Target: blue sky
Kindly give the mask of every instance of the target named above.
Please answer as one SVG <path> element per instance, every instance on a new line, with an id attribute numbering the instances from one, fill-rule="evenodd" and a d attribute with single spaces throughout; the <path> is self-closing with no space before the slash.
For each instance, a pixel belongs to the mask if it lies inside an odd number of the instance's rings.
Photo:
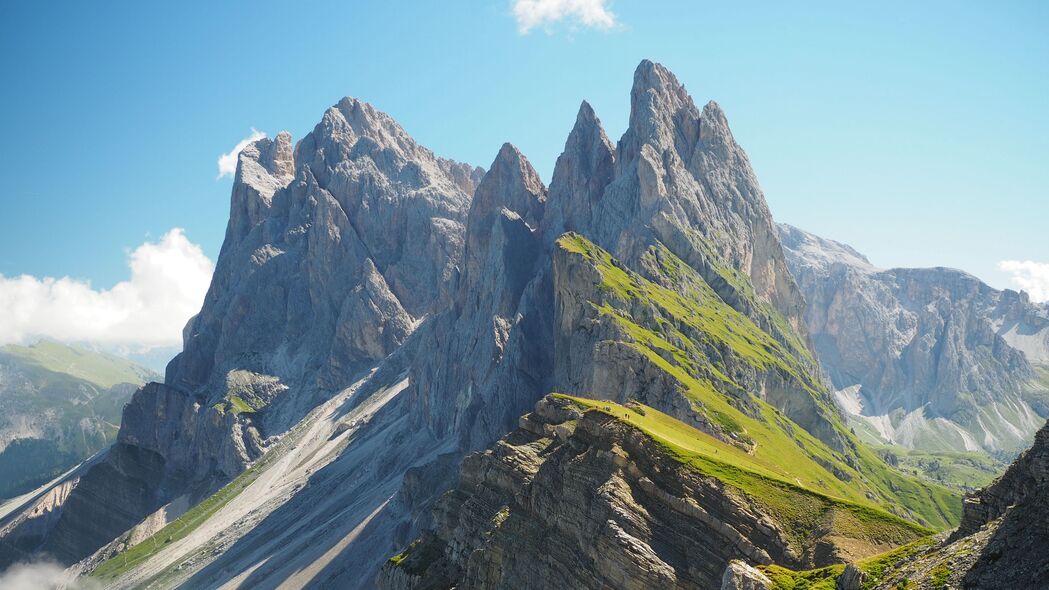
<path id="1" fill-rule="evenodd" d="M 835 2 L 661 2 L 576 0 L 601 12 L 588 23 L 572 17 L 522 33 L 510 0 L 445 2 L 263 1 L 252 2 L 5 2 L 0 7 L 0 126 L 6 137 L 0 168 L 0 275 L 87 279 L 96 290 L 129 279 L 128 256 L 145 242 L 160 243 L 172 228 L 214 261 L 226 226 L 230 178 L 217 179 L 216 159 L 255 129 L 271 135 L 284 128 L 300 139 L 342 95 L 357 96 L 392 114 L 415 138 L 442 155 L 487 167 L 504 140 L 517 144 L 547 180 L 582 99 L 590 100 L 613 140 L 625 129 L 632 70 L 643 57 L 666 64 L 699 102 L 717 99 L 751 158 L 775 218 L 853 245 L 881 266 L 955 266 L 1000 287 L 1013 285 L 997 264 L 1005 259 L 1049 262 L 1049 111 L 1049 2 L 878 2 L 865 6 Z"/>

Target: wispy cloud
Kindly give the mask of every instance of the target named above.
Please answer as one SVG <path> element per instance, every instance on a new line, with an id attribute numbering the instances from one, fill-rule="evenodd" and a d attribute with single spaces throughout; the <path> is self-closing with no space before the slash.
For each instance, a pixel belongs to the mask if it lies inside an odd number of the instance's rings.
<path id="1" fill-rule="evenodd" d="M 107 290 L 95 290 L 89 282 L 66 277 L 57 278 L 23 275 L 15 277 L 0 277 L 0 343 L 25 342 L 42 337 L 68 342 L 81 342 L 141 351 L 163 346 L 181 345 L 181 332 L 187 320 L 199 311 L 213 274 L 213 265 L 199 246 L 191 242 L 178 227 L 166 233 L 158 242 L 145 242 L 128 255 L 130 278 Z"/>
<path id="2" fill-rule="evenodd" d="M 1000 262 L 998 266 L 1002 270 L 1010 274 L 1012 283 L 1029 294 L 1033 301 L 1049 301 L 1049 263 L 1032 261 L 1023 261 L 1009 260 Z"/>
<path id="3" fill-rule="evenodd" d="M 611 29 L 618 24 L 616 15 L 608 8 L 606 0 L 513 0 L 512 11 L 518 25 L 519 34 L 527 34 L 533 29 L 539 26 L 548 27 L 563 20 L 588 27 L 602 29 Z"/>
<path id="4" fill-rule="evenodd" d="M 217 160 L 218 174 L 216 179 L 220 179 L 225 176 L 232 176 L 235 174 L 239 153 L 249 144 L 259 139 L 266 137 L 266 134 L 257 130 L 252 127 L 250 136 L 243 139 L 229 152 L 220 155 Z"/>

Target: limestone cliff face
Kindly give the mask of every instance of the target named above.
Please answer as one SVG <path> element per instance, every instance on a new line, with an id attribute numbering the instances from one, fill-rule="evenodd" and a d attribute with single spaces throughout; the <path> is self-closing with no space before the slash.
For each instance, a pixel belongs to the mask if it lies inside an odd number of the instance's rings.
<path id="1" fill-rule="evenodd" d="M 712 268 L 721 263 L 746 275 L 758 298 L 771 304 L 795 328 L 802 329 L 804 302 L 787 268 L 772 219 L 747 156 L 734 139 L 723 111 L 713 100 L 700 110 L 675 76 L 664 67 L 645 60 L 635 70 L 629 127 L 617 146 L 614 171 L 595 213 L 595 222 L 589 237 L 623 261 L 635 262 L 652 239 L 656 239 L 689 264 L 701 271 L 722 297 L 744 308 L 747 297 Z M 756 309 L 747 311 L 748 315 L 761 316 Z M 778 332 L 773 326 L 765 325 L 769 332 Z"/>
<path id="2" fill-rule="evenodd" d="M 879 436 L 905 446 L 935 450 L 1011 450 L 1025 446 L 1049 409 L 1045 402 L 1047 385 L 1037 381 L 1041 374 L 1032 364 L 1043 360 L 1045 342 L 1049 337 L 1049 317 L 1022 293 L 995 290 L 965 272 L 945 268 L 880 270 L 848 246 L 817 237 L 787 225 L 779 228 L 790 266 L 808 301 L 806 318 L 819 358 L 838 390 L 860 386 L 846 403 L 854 413 L 869 417 Z"/>
<path id="3" fill-rule="evenodd" d="M 103 462 L 82 477 L 40 548 L 67 563 L 81 559 L 178 495 L 186 493 L 196 500 L 241 471 L 312 408 L 399 347 L 423 317 L 449 298 L 448 288 L 462 262 L 465 218 L 481 170 L 440 158 L 411 139 L 394 120 L 365 103 L 348 97 L 327 111 L 319 125 L 293 148 L 288 133 L 253 143 L 241 152 L 232 192 L 230 219 L 213 280 L 200 313 L 185 326 L 183 352 L 169 364 L 164 384 L 151 384 L 137 391 L 126 408 L 118 442 Z"/>

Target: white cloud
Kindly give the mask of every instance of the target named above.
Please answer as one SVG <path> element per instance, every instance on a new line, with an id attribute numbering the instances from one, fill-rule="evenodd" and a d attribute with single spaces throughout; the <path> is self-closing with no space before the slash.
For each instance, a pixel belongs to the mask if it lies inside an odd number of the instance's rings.
<path id="1" fill-rule="evenodd" d="M 999 262 L 999 269 L 1011 274 L 1012 283 L 1029 294 L 1032 300 L 1040 302 L 1049 300 L 1049 263 L 1030 261 L 1020 261 L 1010 260 Z"/>
<path id="2" fill-rule="evenodd" d="M 34 563 L 18 563 L 13 565 L 7 570 L 0 574 L 0 588 L 7 590 L 93 590 L 101 587 L 97 584 L 88 580 L 76 579 L 59 565 L 49 562 L 38 562 Z"/>
<path id="3" fill-rule="evenodd" d="M 235 174 L 239 154 L 246 146 L 255 141 L 266 137 L 266 134 L 257 130 L 252 127 L 250 135 L 239 142 L 236 145 L 231 151 L 220 155 L 217 160 L 218 174 L 216 180 L 226 176 L 232 176 Z"/>
<path id="4" fill-rule="evenodd" d="M 200 310 L 213 273 L 213 265 L 200 248 L 188 240 L 180 228 L 168 231 L 157 243 L 145 242 L 129 254 L 130 279 L 119 283 L 107 290 L 94 290 L 89 282 L 70 278 L 39 278 L 27 275 L 0 278 L 0 344 L 26 342 L 43 336 L 67 342 L 79 342 L 144 351 L 163 346 L 181 345 L 181 332 L 187 320 Z"/>
<path id="5" fill-rule="evenodd" d="M 606 5 L 608 0 L 514 0 L 512 7 L 513 15 L 517 21 L 519 33 L 523 35 L 528 33 L 537 26 L 548 26 L 567 19 L 578 22 L 584 26 L 602 29 L 609 29 L 617 25 L 616 15 Z"/>

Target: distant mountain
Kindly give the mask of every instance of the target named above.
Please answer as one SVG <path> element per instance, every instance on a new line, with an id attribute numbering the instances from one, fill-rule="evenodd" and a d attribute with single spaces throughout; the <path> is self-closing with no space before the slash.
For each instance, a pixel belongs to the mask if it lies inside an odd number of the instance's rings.
<path id="1" fill-rule="evenodd" d="M 115 440 L 123 406 L 137 387 L 157 376 L 154 372 L 119 357 L 44 340 L 30 346 L 9 345 L 0 348 L 0 498 L 14 496 L 38 486 L 70 468 Z"/>
<path id="2" fill-rule="evenodd" d="M 816 351 L 836 390 L 836 398 L 858 433 L 871 442 L 886 442 L 920 450 L 1014 452 L 1025 448 L 1049 415 L 1049 308 L 1032 303 L 1025 293 L 995 290 L 967 273 L 949 268 L 903 269 L 879 269 L 849 246 L 816 236 L 787 225 L 780 225 L 780 236 L 791 270 L 807 299 L 806 320 Z"/>

